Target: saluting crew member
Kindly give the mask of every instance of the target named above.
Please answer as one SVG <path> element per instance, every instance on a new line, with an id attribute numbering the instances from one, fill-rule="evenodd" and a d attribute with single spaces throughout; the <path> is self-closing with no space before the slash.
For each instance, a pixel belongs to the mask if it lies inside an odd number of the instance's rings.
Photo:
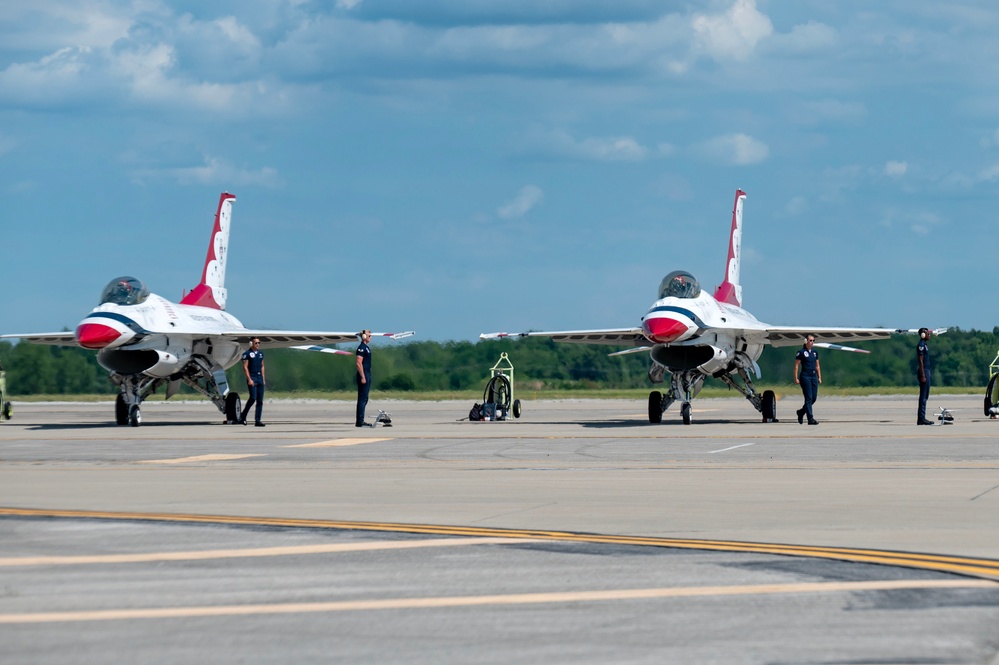
<path id="1" fill-rule="evenodd" d="M 371 339 L 371 331 L 366 329 L 359 332 L 360 343 L 356 351 L 356 374 L 355 379 L 357 383 L 357 399 L 355 425 L 357 427 L 372 426 L 365 422 L 365 410 L 371 384 L 371 351 L 367 344 Z"/>
<path id="2" fill-rule="evenodd" d="M 242 411 L 240 421 L 244 425 L 246 425 L 246 417 L 251 406 L 256 404 L 255 415 L 255 426 L 264 428 L 265 424 L 261 420 L 265 381 L 264 353 L 259 349 L 260 339 L 255 337 L 251 341 L 250 347 L 242 356 L 242 362 L 248 388 L 248 400 Z"/>
<path id="3" fill-rule="evenodd" d="M 920 341 L 917 345 L 916 355 L 917 359 L 917 378 L 920 386 L 917 416 L 917 425 L 934 425 L 932 421 L 926 418 L 926 407 L 931 387 L 931 365 L 928 341 L 931 336 L 931 331 L 926 328 L 919 328 Z"/>
<path id="4" fill-rule="evenodd" d="M 802 348 L 795 356 L 794 373 L 794 380 L 796 384 L 800 384 L 804 400 L 803 407 L 795 412 L 800 425 L 802 423 L 805 415 L 809 425 L 817 425 L 818 421 L 814 418 L 812 406 L 817 399 L 818 387 L 821 382 L 821 370 L 817 353 L 813 348 L 815 337 L 809 334 Z"/>

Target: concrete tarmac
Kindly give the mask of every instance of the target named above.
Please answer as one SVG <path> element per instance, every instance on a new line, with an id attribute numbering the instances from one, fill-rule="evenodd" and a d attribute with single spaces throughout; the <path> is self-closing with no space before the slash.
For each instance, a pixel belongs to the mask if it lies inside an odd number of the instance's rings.
<path id="1" fill-rule="evenodd" d="M 833 662 L 938 662 L 990 662 L 999 646 L 999 593 L 993 588 L 919 592 L 919 585 L 999 580 L 999 422 L 983 417 L 980 396 L 933 396 L 930 410 L 953 409 L 954 425 L 915 426 L 915 398 L 827 398 L 819 395 L 816 426 L 798 425 L 792 412 L 801 404 L 793 394 L 778 402 L 779 423 L 763 423 L 743 399 L 695 399 L 692 425 L 684 426 L 672 409 L 661 425 L 648 424 L 645 404 L 622 400 L 525 401 L 523 418 L 501 422 L 467 422 L 468 402 L 371 402 L 369 416 L 381 407 L 392 414 L 393 427 L 354 428 L 352 402 L 268 401 L 264 410 L 265 428 L 226 426 L 208 402 L 145 403 L 141 428 L 113 426 L 113 404 L 15 404 L 15 419 L 0 426 L 0 508 L 39 511 L 0 519 L 1 533 L 29 535 L 26 539 L 2 538 L 2 558 L 22 560 L 20 578 L 32 589 L 49 576 L 24 577 L 24 570 L 61 564 L 23 563 L 25 556 L 120 553 L 136 540 L 89 538 L 105 529 L 78 513 L 51 523 L 58 511 L 99 511 L 140 532 L 147 554 L 175 549 L 176 526 L 135 516 L 220 516 L 247 519 L 243 527 L 216 521 L 210 531 L 183 532 L 182 540 L 213 534 L 197 550 L 237 529 L 250 547 L 269 548 L 279 520 L 300 520 L 299 529 L 339 523 L 335 541 L 362 532 L 431 534 L 433 525 L 446 537 L 525 538 L 547 531 L 578 535 L 582 544 L 568 545 L 564 537 L 531 547 L 497 543 L 456 567 L 465 582 L 442 590 L 432 574 L 417 589 L 384 591 L 393 598 L 565 593 L 585 595 L 467 612 L 469 635 L 433 638 L 433 649 L 414 648 L 420 623 L 407 627 L 409 638 L 351 639 L 345 627 L 335 641 L 351 658 L 386 662 L 539 660 L 557 662 Z M 628 598 L 613 596 L 633 586 L 663 597 L 679 587 L 708 587 L 719 570 L 743 572 L 723 583 L 748 589 L 754 585 L 840 582 L 908 585 L 908 591 L 838 588 L 813 603 L 762 603 L 758 589 L 746 594 L 764 613 L 739 629 L 744 603 L 698 607 L 700 620 L 733 627 L 720 652 L 695 645 L 693 628 L 664 641 Z M 13 594 L 8 590 L 0 600 L 0 635 L 5 615 L 27 640 L 7 652 L 3 662 L 74 662 L 72 640 L 47 659 L 32 646 L 52 629 L 24 629 L 25 614 L 96 611 L 88 596 L 52 604 Z M 255 593 L 271 613 L 282 588 L 301 586 L 318 571 L 278 572 L 245 562 L 241 553 L 221 569 L 282 580 Z M 428 564 L 418 557 L 380 555 L 330 585 L 337 590 L 376 571 L 391 577 Z M 875 606 L 918 611 L 925 621 L 887 611 L 864 630 L 848 618 L 864 593 L 894 594 Z M 721 547 L 714 541 L 817 547 L 816 556 L 790 559 L 755 545 L 742 553 L 704 553 Z M 641 554 L 641 542 L 667 548 L 691 540 L 693 569 Z M 537 617 L 526 605 L 549 602 L 562 610 L 578 601 L 600 606 L 573 623 L 564 612 Z M 179 654 L 170 640 L 153 638 L 162 648 L 133 653 L 132 662 L 169 662 Z M 197 608 L 243 605 L 207 582 Z M 496 633 L 485 628 L 497 612 L 514 612 L 524 632 Z M 577 546 L 602 564 L 566 574 L 563 562 Z M 260 649 L 238 660 L 273 663 L 294 652 L 308 660 L 308 652 Z M 510 552 L 530 551 L 530 576 L 519 578 L 508 569 Z M 123 588 L 119 603 L 150 605 L 149 587 Z M 183 599 L 159 590 L 153 611 L 186 607 Z M 926 560 L 895 568 L 884 552 L 923 554 Z M 801 645 L 778 629 L 802 611 Z M 437 631 L 451 609 L 425 613 L 427 630 Z M 113 563 L 87 560 L 73 583 L 90 587 L 89 567 Z M 496 572 L 487 579 L 520 579 L 514 584 L 484 585 L 478 569 Z M 608 653 L 612 633 L 636 648 Z M 135 617 L 88 619 L 74 613 L 68 621 L 135 622 Z M 874 571 L 857 556 L 863 549 L 878 550 Z M 681 626 L 692 607 L 684 602 L 672 620 Z M 602 618 L 636 632 L 599 629 Z M 387 602 L 373 581 L 362 594 Z M 551 628 L 547 639 L 531 631 L 536 620 Z M 595 589 L 587 580 L 614 597 L 587 601 Z M 844 631 L 822 639 L 822 625 Z M 290 613 L 341 611 L 324 606 Z M 610 575 L 619 565 L 636 575 Z M 582 646 L 559 651 L 572 638 Z M 448 644 L 463 646 L 445 658 Z M 829 548 L 850 548 L 847 556 Z"/>

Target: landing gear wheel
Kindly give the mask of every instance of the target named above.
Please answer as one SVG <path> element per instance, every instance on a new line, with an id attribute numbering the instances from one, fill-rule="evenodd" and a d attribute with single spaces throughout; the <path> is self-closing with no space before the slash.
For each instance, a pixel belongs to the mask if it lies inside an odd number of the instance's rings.
<path id="1" fill-rule="evenodd" d="M 775 393 L 771 390 L 766 390 L 762 395 L 761 403 L 763 422 L 776 422 L 776 398 Z"/>
<path id="2" fill-rule="evenodd" d="M 681 413 L 682 421 L 684 425 L 691 425 L 691 404 L 688 402 L 684 402 L 681 407 Z"/>
<path id="3" fill-rule="evenodd" d="M 994 419 L 995 415 L 992 409 L 997 406 L 997 402 L 999 402 L 999 390 L 996 389 L 997 379 L 999 379 L 999 373 L 991 377 L 987 387 L 984 403 L 984 415 Z"/>
<path id="4" fill-rule="evenodd" d="M 241 399 L 238 393 L 233 391 L 226 394 L 225 399 L 225 409 L 224 413 L 226 420 L 226 424 L 238 424 L 241 417 Z"/>
<path id="5" fill-rule="evenodd" d="M 115 418 L 116 424 L 120 426 L 128 424 L 129 410 L 123 396 L 119 393 L 116 399 L 115 406 Z"/>
<path id="6" fill-rule="evenodd" d="M 654 424 L 661 423 L 663 411 L 662 406 L 662 394 L 658 391 L 652 391 L 649 395 L 649 402 L 648 409 L 649 421 Z"/>
<path id="7" fill-rule="evenodd" d="M 515 418 L 520 418 L 522 413 L 521 400 L 517 399 L 513 401 L 512 408 L 512 413 Z"/>
<path id="8" fill-rule="evenodd" d="M 133 427 L 138 427 L 141 422 L 141 414 L 140 409 L 138 405 L 132 405 L 129 410 L 128 423 Z"/>

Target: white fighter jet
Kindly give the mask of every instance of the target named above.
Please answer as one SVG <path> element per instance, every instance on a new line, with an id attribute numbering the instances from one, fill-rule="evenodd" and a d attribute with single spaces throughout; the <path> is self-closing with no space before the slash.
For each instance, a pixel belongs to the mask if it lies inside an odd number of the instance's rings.
<path id="1" fill-rule="evenodd" d="M 235 317 L 225 311 L 227 291 L 224 287 L 232 205 L 236 197 L 229 193 L 221 193 L 200 283 L 176 304 L 150 292 L 144 283 L 131 276 L 116 277 L 103 290 L 99 305 L 79 323 L 73 332 L 1 335 L 41 344 L 76 346 L 96 350 L 98 363 L 109 371 L 111 381 L 120 387 L 115 409 L 116 424 L 138 426 L 141 422 L 140 403 L 162 385 L 166 383 L 166 399 L 174 395 L 182 382 L 210 399 L 225 416 L 225 423 L 234 424 L 240 419 L 241 401 L 238 393 L 229 388 L 225 370 L 240 361 L 252 338 L 259 338 L 261 348 L 293 347 L 305 344 L 331 344 L 358 341 L 358 332 L 319 332 L 246 329 Z M 371 335 L 398 339 L 415 334 L 408 331 L 400 333 L 375 333 Z"/>
<path id="2" fill-rule="evenodd" d="M 886 339 L 897 330 L 878 328 L 851 328 L 811 326 L 776 326 L 761 322 L 742 307 L 742 288 L 740 282 L 743 192 L 736 190 L 725 277 L 712 296 L 702 290 L 698 280 L 688 272 L 680 270 L 669 273 L 660 284 L 657 299 L 642 319 L 639 327 L 568 331 L 482 334 L 481 339 L 509 337 L 546 337 L 558 342 L 628 346 L 632 348 L 609 355 L 649 352 L 651 357 L 649 377 L 653 383 L 662 383 L 669 373 L 670 389 L 665 394 L 657 390 L 650 392 L 648 410 L 650 423 L 660 423 L 666 409 L 677 400 L 681 400 L 681 417 L 684 424 L 691 422 L 691 401 L 699 392 L 706 376 L 715 377 L 743 394 L 762 415 L 764 423 L 776 421 L 776 399 L 772 390 L 757 394 L 749 374 L 750 370 L 759 378 L 760 372 L 757 361 L 765 345 L 784 346 L 800 344 L 809 333 L 816 337 L 815 346 L 864 353 L 868 351 L 839 345 L 835 342 Z"/>

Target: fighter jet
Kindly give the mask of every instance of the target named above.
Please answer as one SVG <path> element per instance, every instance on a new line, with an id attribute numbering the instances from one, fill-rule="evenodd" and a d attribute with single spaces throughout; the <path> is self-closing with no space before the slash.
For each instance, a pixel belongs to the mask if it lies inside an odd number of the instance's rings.
<path id="1" fill-rule="evenodd" d="M 836 343 L 888 339 L 897 330 L 881 328 L 852 328 L 813 326 L 777 326 L 761 322 L 742 307 L 741 262 L 742 214 L 745 192 L 736 190 L 724 280 L 712 294 L 706 293 L 692 273 L 681 270 L 670 272 L 660 283 L 657 298 L 636 327 L 546 332 L 483 333 L 481 339 L 512 337 L 546 337 L 558 342 L 627 346 L 632 347 L 609 355 L 648 352 L 652 358 L 648 376 L 653 383 L 663 383 L 669 374 L 669 390 L 664 393 L 656 389 L 649 394 L 648 415 L 651 423 L 660 423 L 668 407 L 679 399 L 682 423 L 691 424 L 691 401 L 699 392 L 706 377 L 711 376 L 740 391 L 761 415 L 764 422 L 776 421 L 776 395 L 768 389 L 759 395 L 752 382 L 749 371 L 760 377 L 757 361 L 766 345 L 781 346 L 801 344 L 806 336 L 814 334 L 819 347 L 865 353 L 869 352 Z"/>
<path id="2" fill-rule="evenodd" d="M 102 291 L 99 304 L 70 332 L 7 334 L 0 337 L 22 339 L 33 343 L 82 347 L 96 351 L 99 364 L 110 372 L 110 380 L 121 389 L 116 399 L 115 422 L 119 425 L 139 426 L 141 422 L 140 403 L 161 386 L 166 384 L 166 399 L 172 397 L 183 383 L 210 399 L 224 415 L 226 424 L 236 424 L 240 419 L 241 399 L 228 385 L 225 370 L 240 361 L 252 338 L 259 338 L 261 348 L 295 347 L 299 345 L 344 343 L 358 340 L 358 332 L 321 332 L 248 329 L 225 310 L 227 295 L 225 280 L 232 207 L 236 196 L 224 191 L 220 196 L 200 282 L 176 304 L 150 291 L 143 282 L 131 276 L 115 277 Z M 398 339 L 414 335 L 413 331 L 394 333 L 375 333 L 371 335 Z"/>

